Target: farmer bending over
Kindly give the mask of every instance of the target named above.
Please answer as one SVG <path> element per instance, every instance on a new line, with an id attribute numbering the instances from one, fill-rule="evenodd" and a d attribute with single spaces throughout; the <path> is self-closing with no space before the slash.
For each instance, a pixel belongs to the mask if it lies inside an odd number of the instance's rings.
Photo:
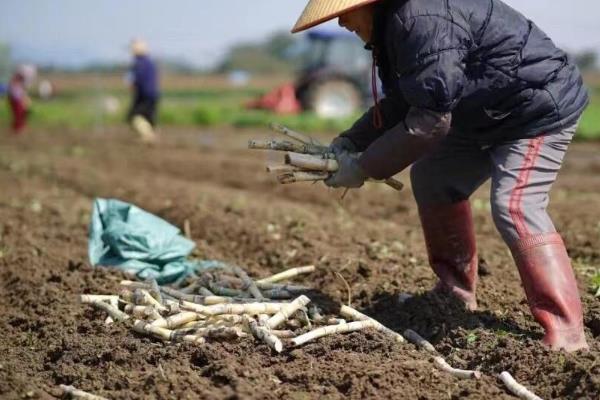
<path id="1" fill-rule="evenodd" d="M 154 61 L 149 57 L 147 44 L 141 40 L 137 39 L 132 41 L 131 46 L 131 51 L 134 57 L 134 62 L 131 71 L 133 98 L 132 104 L 128 115 L 128 119 L 134 129 L 140 136 L 142 141 L 150 143 L 156 141 L 156 136 L 154 130 L 156 115 L 156 110 L 159 98 L 158 79 L 158 72 Z"/>
<path id="2" fill-rule="evenodd" d="M 579 71 L 536 25 L 499 0 L 310 0 L 292 31 L 298 32 L 337 17 L 341 26 L 356 33 L 367 44 L 384 86 L 385 98 L 378 101 L 375 93 L 375 105 L 347 131 L 335 139 L 331 147 L 337 157 L 341 169 L 325 182 L 332 187 L 360 188 L 367 178 L 382 179 L 391 177 L 412 164 L 411 181 L 418 206 L 431 266 L 440 281 L 435 289 L 452 293 L 471 310 L 476 310 L 477 256 L 469 196 L 491 177 L 491 203 L 494 222 L 511 251 L 519 271 L 531 311 L 546 332 L 542 342 L 553 349 L 572 351 L 588 348 L 584 334 L 581 303 L 575 278 L 564 244 L 546 211 L 549 192 L 588 99 Z"/>

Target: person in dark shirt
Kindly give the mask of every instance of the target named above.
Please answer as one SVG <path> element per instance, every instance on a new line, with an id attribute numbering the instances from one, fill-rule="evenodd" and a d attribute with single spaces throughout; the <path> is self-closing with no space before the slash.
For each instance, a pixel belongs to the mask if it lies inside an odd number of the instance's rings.
<path id="1" fill-rule="evenodd" d="M 298 32 L 337 17 L 341 26 L 358 34 L 371 52 L 384 86 L 385 97 L 379 101 L 347 131 L 332 142 L 331 151 L 335 152 L 340 169 L 325 182 L 332 187 L 360 188 L 367 178 L 381 179 L 388 178 L 410 166 L 412 187 L 417 202 L 430 264 L 439 280 L 436 290 L 454 295 L 470 310 L 476 309 L 477 255 L 469 196 L 486 181 L 491 178 L 491 208 L 495 224 L 512 253 L 520 274 L 532 314 L 545 330 L 543 343 L 553 349 L 572 351 L 588 348 L 583 327 L 583 313 L 575 276 L 563 241 L 547 212 L 548 196 L 580 117 L 589 100 L 578 69 L 532 21 L 499 0 L 311 0 L 291 32 Z"/>
<path id="2" fill-rule="evenodd" d="M 156 116 L 159 97 L 159 92 L 158 71 L 155 62 L 149 57 L 147 43 L 137 39 L 131 42 L 131 51 L 134 57 L 134 61 L 131 70 L 131 75 L 133 96 L 132 103 L 128 116 L 128 120 L 132 125 L 134 129 L 140 136 L 143 141 L 148 142 L 154 142 L 156 138 L 154 127 L 156 123 Z"/>

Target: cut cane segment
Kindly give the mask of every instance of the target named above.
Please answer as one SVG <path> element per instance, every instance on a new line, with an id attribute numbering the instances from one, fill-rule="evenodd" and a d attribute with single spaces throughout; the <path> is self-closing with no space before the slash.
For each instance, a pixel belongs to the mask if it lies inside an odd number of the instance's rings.
<path id="1" fill-rule="evenodd" d="M 250 140 L 248 143 L 248 148 L 251 149 L 285 151 L 307 154 L 312 154 L 319 155 L 328 149 L 321 146 L 317 146 L 310 144 L 298 143 L 285 140 Z"/>
<path id="2" fill-rule="evenodd" d="M 254 337 L 262 341 L 266 344 L 272 349 L 279 353 L 283 350 L 283 345 L 279 338 L 270 332 L 269 330 L 259 326 L 257 322 L 245 315 L 245 322 L 248 328 Z"/>
<path id="3" fill-rule="evenodd" d="M 286 320 L 297 311 L 302 308 L 306 306 L 310 301 L 308 297 L 301 295 L 290 303 L 284 304 L 282 308 L 274 315 L 270 319 L 266 321 L 265 326 L 270 329 L 274 329 Z"/>
<path id="4" fill-rule="evenodd" d="M 107 398 L 89 393 L 78 389 L 73 386 L 67 385 L 62 385 L 62 384 L 58 386 L 63 391 L 63 395 L 69 396 L 74 399 L 89 400 L 108 400 Z"/>
<path id="5" fill-rule="evenodd" d="M 521 399 L 526 400 L 543 400 L 541 398 L 516 381 L 509 372 L 504 371 L 497 376 L 503 382 L 510 392 Z"/>
<path id="6" fill-rule="evenodd" d="M 481 378 L 481 372 L 474 370 L 466 370 L 454 368 L 449 365 L 442 357 L 434 357 L 434 362 L 437 367 L 441 370 L 461 379 L 477 379 Z"/>
<path id="7" fill-rule="evenodd" d="M 400 334 L 386 327 L 374 319 L 348 306 L 343 305 L 340 310 L 341 315 L 351 319 L 360 321 L 369 320 L 373 321 L 375 325 L 375 329 L 384 333 L 391 337 L 396 341 L 400 343 L 404 343 L 405 341 L 404 337 Z"/>
<path id="8" fill-rule="evenodd" d="M 375 327 L 374 320 L 366 320 L 362 321 L 357 321 L 349 323 L 343 323 L 334 325 L 330 325 L 318 328 L 307 333 L 296 337 L 292 339 L 293 345 L 299 346 L 316 339 L 325 336 L 338 333 L 352 332 L 368 328 L 372 328 Z"/>
<path id="9" fill-rule="evenodd" d="M 243 284 L 243 290 L 248 290 L 253 297 L 260 300 L 264 298 L 264 297 L 256 285 L 256 284 L 247 274 L 243 269 L 238 266 L 233 265 L 231 268 L 235 275 L 242 280 Z"/>
<path id="10" fill-rule="evenodd" d="M 284 305 L 284 303 L 256 303 L 234 304 L 219 304 L 208 306 L 201 305 L 184 301 L 182 301 L 181 304 L 182 308 L 186 309 L 210 316 L 221 314 L 249 314 L 253 315 L 262 314 L 276 314 Z"/>
<path id="11" fill-rule="evenodd" d="M 286 164 L 298 167 L 304 170 L 308 170 L 324 172 L 336 172 L 339 168 L 339 163 L 334 159 L 324 158 L 307 154 L 287 152 L 284 159 Z"/>
<path id="12" fill-rule="evenodd" d="M 292 130 L 282 125 L 274 123 L 270 123 L 270 128 L 274 131 L 289 137 L 303 144 L 319 146 L 322 148 L 322 152 L 327 152 L 327 147 L 322 145 L 315 139 L 309 136 Z"/>
<path id="13" fill-rule="evenodd" d="M 86 295 L 81 295 L 79 296 L 80 302 L 86 304 L 93 303 L 99 301 L 106 301 L 110 302 L 116 300 L 118 303 L 119 297 L 120 296 L 114 295 L 100 295 L 84 294 Z"/>
<path id="14" fill-rule="evenodd" d="M 301 182 L 313 182 L 325 180 L 331 175 L 326 172 L 292 172 L 288 173 L 281 174 L 277 176 L 279 183 L 284 184 L 289 184 Z"/>
<path id="15" fill-rule="evenodd" d="M 287 280 L 297 276 L 298 275 L 306 273 L 314 272 L 316 268 L 314 265 L 308 265 L 306 266 L 298 267 L 289 269 L 273 275 L 269 277 L 261 279 L 256 281 L 258 285 L 279 282 L 283 280 Z"/>
<path id="16" fill-rule="evenodd" d="M 128 319 L 129 317 L 128 315 L 121 311 L 116 307 L 110 304 L 103 301 L 95 301 L 97 302 L 90 303 L 95 307 L 100 309 L 104 311 L 115 321 L 122 321 Z"/>
<path id="17" fill-rule="evenodd" d="M 406 329 L 403 333 L 404 338 L 418 347 L 432 353 L 437 353 L 437 351 L 433 345 L 428 341 L 421 336 L 416 332 L 410 329 Z"/>

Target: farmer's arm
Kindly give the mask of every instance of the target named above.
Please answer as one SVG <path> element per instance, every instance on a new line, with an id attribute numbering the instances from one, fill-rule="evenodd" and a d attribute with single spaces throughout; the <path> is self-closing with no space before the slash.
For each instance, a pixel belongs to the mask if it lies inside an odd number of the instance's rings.
<path id="1" fill-rule="evenodd" d="M 350 139 L 354 145 L 356 151 L 361 152 L 368 148 L 370 144 L 388 130 L 396 125 L 405 118 L 409 108 L 408 104 L 401 98 L 396 96 L 386 96 L 379 103 L 379 108 L 382 116 L 383 126 L 377 129 L 374 124 L 374 119 L 375 107 L 371 107 L 366 113 L 355 122 L 351 128 L 341 134 L 340 136 Z"/>

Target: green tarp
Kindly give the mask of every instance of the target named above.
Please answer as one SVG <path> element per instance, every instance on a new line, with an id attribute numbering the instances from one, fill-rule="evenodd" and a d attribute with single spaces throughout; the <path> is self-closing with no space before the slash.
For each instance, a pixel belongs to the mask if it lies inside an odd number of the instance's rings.
<path id="1" fill-rule="evenodd" d="M 171 224 L 135 206 L 122 201 L 111 199 L 95 199 L 89 233 L 89 256 L 92 266 L 107 266 L 118 267 L 142 280 L 153 278 L 160 284 L 167 284 L 181 279 L 193 272 L 210 268 L 218 267 L 222 264 L 217 261 L 206 261 L 188 260 L 187 257 L 195 247 L 195 243 L 182 236 L 180 230 Z"/>

